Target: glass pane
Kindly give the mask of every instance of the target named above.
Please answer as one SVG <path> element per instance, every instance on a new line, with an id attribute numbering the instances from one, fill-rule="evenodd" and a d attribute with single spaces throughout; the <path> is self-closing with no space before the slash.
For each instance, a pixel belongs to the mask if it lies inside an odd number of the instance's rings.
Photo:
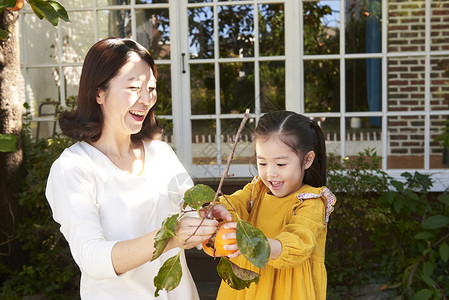
<path id="1" fill-rule="evenodd" d="M 330 1 L 311 1 L 303 1 L 304 35 L 304 54 L 308 55 L 319 54 L 334 54 L 339 53 L 339 43 L 340 11 L 340 3 L 338 0 Z"/>
<path id="2" fill-rule="evenodd" d="M 449 143 L 449 115 L 442 115 L 440 116 L 430 116 L 430 120 L 431 124 L 430 129 L 430 168 L 449 168 L 449 147 L 447 146 Z M 445 140 L 439 141 L 434 141 L 438 137 Z"/>
<path id="3" fill-rule="evenodd" d="M 321 118 L 315 117 L 317 118 L 312 118 L 320 125 L 324 135 L 326 143 L 326 150 L 328 154 L 333 154 L 341 157 L 341 147 L 340 122 L 340 118 L 330 117 L 331 118 L 323 117 L 319 117 Z"/>
<path id="4" fill-rule="evenodd" d="M 221 112 L 222 114 L 237 113 L 244 113 L 247 108 L 254 112 L 255 103 L 254 80 L 254 63 L 250 62 L 250 63 L 237 62 L 235 63 L 224 63 L 220 64 L 220 100 Z"/>
<path id="5" fill-rule="evenodd" d="M 131 1 L 129 0 L 97 0 L 97 5 L 100 6 L 104 6 L 121 5 L 129 5 Z"/>
<path id="6" fill-rule="evenodd" d="M 95 0 L 61 0 L 57 2 L 59 2 L 67 9 L 78 8 L 93 7 L 94 5 Z M 25 4 L 25 8 L 27 8 L 31 10 L 30 6 L 26 5 Z M 71 20 L 71 15 L 69 12 L 69 17 Z"/>
<path id="7" fill-rule="evenodd" d="M 388 8 L 388 52 L 425 51 L 425 0 L 419 0 L 409 1 L 405 4 L 403 0 L 390 0 Z"/>
<path id="8" fill-rule="evenodd" d="M 388 65 L 388 111 L 415 111 L 419 110 L 421 111 L 425 109 L 425 59 L 422 57 L 397 57 L 393 58 L 389 58 L 387 63 Z"/>
<path id="9" fill-rule="evenodd" d="M 47 99 L 51 100 L 55 102 L 60 102 L 59 95 L 59 75 L 56 68 L 48 67 L 50 68 L 32 68 L 28 69 L 28 80 L 29 87 L 26 91 L 28 94 L 31 111 L 33 117 L 39 117 L 39 106 Z"/>
<path id="10" fill-rule="evenodd" d="M 424 138 L 425 134 L 424 125 L 424 116 L 393 116 L 387 118 L 388 134 L 388 138 L 387 151 L 388 155 L 387 166 L 388 169 L 417 169 L 424 168 Z"/>
<path id="11" fill-rule="evenodd" d="M 252 133 L 254 130 L 254 119 L 249 119 L 241 133 L 239 141 L 236 146 L 233 156 L 232 164 L 250 164 L 251 160 L 254 156 L 254 150 L 252 140 Z M 221 155 L 222 157 L 221 164 L 226 165 L 228 157 L 232 149 L 235 139 L 236 134 L 241 123 L 242 119 L 238 118 L 239 119 L 231 119 L 221 120 L 222 141 L 221 146 Z"/>
<path id="12" fill-rule="evenodd" d="M 447 3 L 443 6 L 441 0 L 431 0 L 431 24 L 430 22 L 431 30 L 430 34 L 431 38 L 431 51 L 439 51 L 448 50 L 447 46 L 449 41 L 449 29 L 447 17 L 449 10 Z"/>
<path id="13" fill-rule="evenodd" d="M 254 11 L 252 5 L 227 5 L 225 6 L 218 6 L 219 26 L 219 42 L 220 56 L 221 58 L 240 57 L 250 57 L 254 56 Z"/>
<path id="14" fill-rule="evenodd" d="M 192 160 L 193 164 L 200 165 L 211 165 L 209 164 L 217 165 L 217 154 L 216 131 L 216 120 L 192 120 Z"/>
<path id="15" fill-rule="evenodd" d="M 381 128 L 373 125 L 372 127 L 370 117 L 351 117 L 346 119 L 346 123 L 345 150 L 346 156 L 358 156 L 358 152 L 364 152 L 367 148 L 374 149 L 377 154 L 381 156 L 382 152 Z M 380 124 L 381 122 L 381 117 L 378 117 Z"/>
<path id="16" fill-rule="evenodd" d="M 191 101 L 191 110 L 192 114 L 215 114 L 215 79 L 214 64 L 191 64 L 190 67 L 190 83 L 191 95 L 190 93 Z"/>
<path id="17" fill-rule="evenodd" d="M 202 7 L 200 8 L 188 8 L 189 28 L 189 50 L 190 58 L 214 58 L 214 40 L 213 11 L 213 7 Z"/>
<path id="18" fill-rule="evenodd" d="M 79 63 L 83 62 L 85 56 L 90 48 L 95 42 L 94 30 L 95 26 L 93 12 L 85 11 L 81 12 L 70 12 L 70 23 L 63 22 L 59 23 L 62 27 L 63 37 L 63 62 L 70 63 L 79 62 Z M 56 51 L 54 55 L 58 55 Z"/>
<path id="19" fill-rule="evenodd" d="M 137 41 L 150 51 L 154 59 L 169 59 L 171 50 L 170 36 L 169 9 L 143 9 L 141 10 L 136 10 L 136 37 Z"/>
<path id="20" fill-rule="evenodd" d="M 285 50 L 284 48 L 285 44 L 284 40 L 285 34 L 284 11 L 284 4 L 268 4 L 266 5 L 259 5 L 259 54 L 262 56 L 285 55 Z"/>
<path id="21" fill-rule="evenodd" d="M 285 61 L 270 61 L 268 62 L 259 62 L 260 76 L 260 96 L 261 108 L 263 112 L 278 110 L 285 110 Z"/>
<path id="22" fill-rule="evenodd" d="M 346 85 L 345 83 L 346 90 L 346 111 L 350 112 L 361 111 L 381 111 L 382 105 L 382 82 L 381 78 L 382 72 L 382 64 L 381 59 L 346 59 Z"/>
<path id="23" fill-rule="evenodd" d="M 338 60 L 308 60 L 304 62 L 305 90 L 305 112 L 330 112 L 328 111 L 336 112 L 340 111 L 340 69 Z"/>
<path id="24" fill-rule="evenodd" d="M 26 51 L 27 55 L 23 62 L 30 64 L 37 64 L 54 63 L 58 61 L 57 56 L 59 52 L 58 45 L 58 29 L 45 20 L 46 21 L 40 20 L 33 14 L 22 14 L 20 18 L 24 17 L 24 31 L 26 31 L 26 39 L 20 39 L 26 45 L 20 45 L 26 47 Z M 41 41 L 45 35 L 45 42 Z"/>
<path id="25" fill-rule="evenodd" d="M 430 87 L 431 91 L 431 97 L 430 106 L 431 110 L 445 110 L 449 109 L 449 56 L 431 56 L 431 83 Z"/>
<path id="26" fill-rule="evenodd" d="M 67 67 L 63 67 L 65 86 L 65 93 L 66 97 L 74 97 L 78 95 L 79 81 L 81 75 L 82 67 L 80 66 L 75 67 L 69 66 L 65 66 Z"/>
<path id="27" fill-rule="evenodd" d="M 158 74 L 157 83 L 157 93 L 158 97 L 156 115 L 172 115 L 172 109 L 171 76 L 171 72 L 170 65 L 166 64 L 158 64 L 157 67 Z"/>
<path id="28" fill-rule="evenodd" d="M 211 2 L 214 0 L 188 0 L 188 3 L 202 3 Z"/>
<path id="29" fill-rule="evenodd" d="M 173 128 L 173 121 L 171 120 L 158 117 L 158 123 L 163 129 L 163 140 L 169 144 L 170 146 L 174 147 Z"/>
<path id="30" fill-rule="evenodd" d="M 131 37 L 131 17 L 130 10 L 99 10 L 98 13 L 98 21 L 99 35 L 100 39 L 106 38 L 112 36 L 114 36 L 122 38 Z"/>
<path id="31" fill-rule="evenodd" d="M 136 0 L 136 4 L 152 4 L 157 3 L 155 4 L 164 3 L 168 3 L 168 0 Z"/>
<path id="32" fill-rule="evenodd" d="M 345 35 L 345 41 L 346 53 L 380 53 L 382 49 L 381 44 L 381 36 L 382 26 L 381 22 L 382 18 L 382 7 L 381 0 L 364 0 L 358 1 L 345 2 L 346 6 Z"/>

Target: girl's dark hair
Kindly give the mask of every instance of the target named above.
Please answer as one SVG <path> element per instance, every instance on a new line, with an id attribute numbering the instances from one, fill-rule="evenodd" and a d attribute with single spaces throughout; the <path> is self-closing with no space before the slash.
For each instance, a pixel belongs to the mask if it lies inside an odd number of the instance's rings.
<path id="1" fill-rule="evenodd" d="M 88 52 L 85 58 L 80 79 L 77 103 L 77 108 L 71 112 L 66 111 L 62 113 L 59 118 L 60 128 L 64 134 L 78 141 L 96 142 L 100 137 L 102 132 L 103 116 L 100 106 L 96 101 L 96 97 L 99 90 L 107 91 L 111 80 L 118 75 L 121 69 L 129 60 L 132 54 L 135 53 L 143 60 L 148 63 L 155 77 L 157 78 L 157 70 L 153 59 L 148 50 L 138 43 L 131 39 L 125 38 L 110 37 L 99 41 L 92 46 Z M 143 124 L 141 131 L 131 137 L 133 141 L 137 141 L 145 139 L 153 139 L 157 137 L 161 134 L 161 129 L 157 124 L 155 116 L 155 105 L 150 110 Z"/>
<path id="2" fill-rule="evenodd" d="M 316 187 L 326 186 L 327 177 L 327 160 L 325 142 L 324 136 L 320 127 L 316 122 L 302 115 L 289 111 L 277 111 L 268 113 L 261 117 L 255 130 L 255 140 L 260 139 L 268 139 L 275 136 L 292 149 L 302 161 L 310 150 L 315 152 L 315 158 L 311 166 L 305 170 L 303 183 Z"/>

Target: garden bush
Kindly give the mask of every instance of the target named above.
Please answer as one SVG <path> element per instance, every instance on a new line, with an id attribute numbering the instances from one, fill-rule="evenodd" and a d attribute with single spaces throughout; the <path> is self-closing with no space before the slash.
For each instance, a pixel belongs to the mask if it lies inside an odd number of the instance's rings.
<path id="1" fill-rule="evenodd" d="M 395 180 L 379 169 L 380 159 L 372 149 L 367 149 L 356 157 L 342 159 L 331 154 L 329 161 L 329 186 L 337 195 L 337 204 L 329 225 L 326 255 L 328 278 L 329 299 L 352 299 L 359 289 L 365 285 L 376 284 L 383 290 L 388 291 L 389 297 L 396 297 L 400 299 L 445 299 L 449 294 L 449 228 L 449 193 L 429 193 L 432 183 L 431 176 L 418 173 L 403 172 L 401 181 Z"/>
<path id="2" fill-rule="evenodd" d="M 31 136 L 31 125 L 30 118 L 27 113 L 24 118 L 24 123 L 22 137 L 23 141 L 24 163 L 26 170 L 26 175 L 23 180 L 22 191 L 19 196 L 19 208 L 25 215 L 22 222 L 17 225 L 16 237 L 20 242 L 26 255 L 26 261 L 20 269 L 13 270 L 6 268 L 3 259 L 9 259 L 3 256 L 0 261 L 0 277 L 5 279 L 0 288 L 0 299 L 20 299 L 27 295 L 37 295 L 45 299 L 70 299 L 75 296 L 79 299 L 79 271 L 72 258 L 67 243 L 59 230 L 59 225 L 53 221 L 50 208 L 45 197 L 45 189 L 50 166 L 63 150 L 72 143 L 68 138 L 57 136 L 53 138 L 34 140 Z"/>

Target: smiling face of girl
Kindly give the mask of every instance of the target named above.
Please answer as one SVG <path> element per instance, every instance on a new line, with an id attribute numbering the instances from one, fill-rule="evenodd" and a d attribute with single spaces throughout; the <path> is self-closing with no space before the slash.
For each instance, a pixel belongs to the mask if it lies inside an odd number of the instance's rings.
<path id="1" fill-rule="evenodd" d="M 117 76 L 110 80 L 109 87 L 107 90 L 99 90 L 96 100 L 100 106 L 104 117 L 103 126 L 103 132 L 112 132 L 115 134 L 129 135 L 137 133 L 142 129 L 142 125 L 149 111 L 154 105 L 157 99 L 156 88 L 156 79 L 148 63 L 141 59 L 136 53 L 132 53 L 128 61 L 121 69 Z"/>
<path id="2" fill-rule="evenodd" d="M 263 182 L 270 190 L 273 195 L 280 198 L 287 196 L 299 190 L 303 185 L 304 172 L 312 163 L 315 156 L 313 151 L 308 152 L 303 160 L 287 145 L 274 135 L 267 139 L 258 138 L 255 142 L 257 165 L 259 176 Z"/>

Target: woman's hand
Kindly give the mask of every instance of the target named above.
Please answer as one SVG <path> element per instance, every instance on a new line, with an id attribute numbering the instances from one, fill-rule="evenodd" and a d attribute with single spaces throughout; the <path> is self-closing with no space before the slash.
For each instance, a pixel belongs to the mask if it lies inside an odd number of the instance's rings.
<path id="1" fill-rule="evenodd" d="M 208 239 L 212 236 L 217 229 L 218 221 L 211 219 L 205 219 L 202 223 L 202 219 L 193 217 L 183 217 L 178 223 L 175 234 L 177 236 L 170 239 L 171 247 L 184 247 L 185 249 L 189 249 L 194 247 L 199 244 Z"/>

